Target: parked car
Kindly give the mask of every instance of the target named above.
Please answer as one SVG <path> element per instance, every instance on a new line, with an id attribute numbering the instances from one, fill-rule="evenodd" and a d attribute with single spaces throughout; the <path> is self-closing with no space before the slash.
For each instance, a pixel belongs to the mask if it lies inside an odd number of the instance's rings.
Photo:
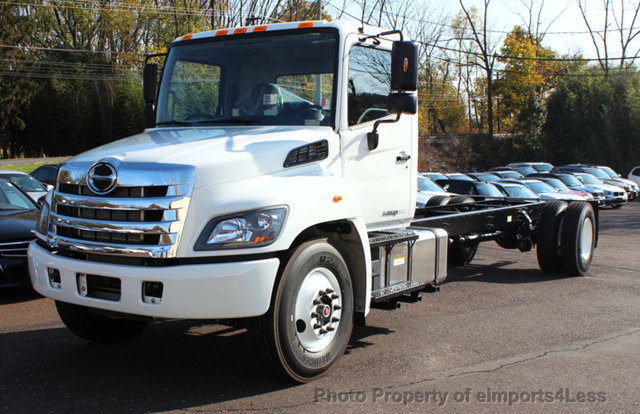
<path id="1" fill-rule="evenodd" d="M 549 172 L 552 170 L 553 166 L 552 164 L 544 162 L 513 162 L 515 163 L 511 163 L 507 164 L 507 167 L 512 167 L 510 168 L 527 166 L 532 168 L 537 172 Z"/>
<path id="2" fill-rule="evenodd" d="M 587 173 L 594 176 L 605 184 L 616 186 L 622 188 L 626 193 L 631 195 L 632 199 L 635 195 L 634 188 L 629 184 L 625 183 L 618 179 L 613 179 L 596 167 L 582 164 L 571 164 L 565 166 L 555 167 L 551 172 Z"/>
<path id="3" fill-rule="evenodd" d="M 457 194 L 468 195 L 492 197 L 505 197 L 492 183 L 467 180 L 445 179 L 447 180 L 436 180 L 436 183 L 442 187 L 446 191 Z"/>
<path id="4" fill-rule="evenodd" d="M 439 179 L 446 179 L 448 178 L 445 174 L 436 172 L 422 172 L 419 174 L 429 179 L 434 182 Z"/>
<path id="5" fill-rule="evenodd" d="M 466 175 L 470 176 L 478 181 L 491 182 L 492 182 L 497 180 L 501 178 L 497 175 L 493 173 L 489 172 L 481 172 L 477 173 L 467 173 Z"/>
<path id="6" fill-rule="evenodd" d="M 535 179 L 521 179 L 517 180 L 498 180 L 499 183 L 504 182 L 520 184 L 524 185 L 538 195 L 538 197 L 544 200 L 580 200 L 584 201 L 586 197 L 567 193 L 561 193 L 557 191 L 550 185 L 542 181 Z"/>
<path id="7" fill-rule="evenodd" d="M 55 164 L 45 164 L 35 169 L 30 175 L 35 178 L 42 183 L 50 185 L 55 186 L 59 165 Z"/>
<path id="8" fill-rule="evenodd" d="M 599 186 L 595 187 L 587 186 L 572 174 L 566 173 L 537 173 L 527 176 L 527 178 L 544 179 L 558 179 L 571 190 L 587 192 L 593 196 L 594 200 L 598 202 L 598 206 L 601 207 L 606 205 L 606 200 L 604 190 Z"/>
<path id="9" fill-rule="evenodd" d="M 640 185 L 640 166 L 637 166 L 633 168 L 632 169 L 628 174 L 628 179 L 629 179 L 635 182 Z"/>
<path id="10" fill-rule="evenodd" d="M 35 228 L 38 217 L 38 205 L 7 179 L 0 178 L 0 285 L 4 286 L 23 285 L 30 285 L 27 269 L 27 250 L 29 242 L 35 238 L 32 232 Z"/>
<path id="11" fill-rule="evenodd" d="M 640 196 L 640 185 L 632 180 L 627 179 L 623 177 L 608 166 L 596 165 L 595 167 L 603 172 L 613 179 L 631 185 L 632 189 L 631 193 L 629 193 L 630 199 L 629 201 L 636 199 Z"/>
<path id="12" fill-rule="evenodd" d="M 606 204 L 614 208 L 619 208 L 626 204 L 628 199 L 626 192 L 622 188 L 604 183 L 594 176 L 588 173 L 577 172 L 573 174 L 582 182 L 586 185 L 593 187 L 600 187 L 605 193 Z"/>
<path id="13" fill-rule="evenodd" d="M 547 177 L 537 177 L 536 179 L 541 181 L 551 186 L 557 191 L 562 194 L 570 194 L 583 197 L 582 199 L 590 201 L 594 200 L 594 196 L 587 191 L 577 190 L 573 190 L 564 184 L 560 179 Z M 604 200 L 604 197 L 601 198 Z"/>
<path id="14" fill-rule="evenodd" d="M 509 168 L 513 170 L 518 172 L 524 176 L 538 172 L 532 167 L 527 165 L 523 165 L 521 166 L 510 166 Z"/>
<path id="15" fill-rule="evenodd" d="M 48 191 L 46 187 L 30 175 L 20 171 L 4 170 L 0 170 L 0 178 L 5 178 L 11 182 L 30 197 L 33 201 L 37 202 L 39 198 L 45 195 Z"/>
<path id="16" fill-rule="evenodd" d="M 491 169 L 489 172 L 498 176 L 501 178 L 506 179 L 513 179 L 522 178 L 525 176 L 520 173 L 516 171 L 509 168 L 510 169 Z M 503 168 L 505 167 L 500 167 Z"/>
<path id="17" fill-rule="evenodd" d="M 449 196 L 456 195 L 446 191 L 429 179 L 425 177 L 418 176 L 418 191 L 416 203 L 416 207 L 420 208 L 425 207 L 430 199 L 435 196 Z"/>
<path id="18" fill-rule="evenodd" d="M 451 179 L 460 180 L 472 181 L 476 181 L 475 179 L 465 174 L 461 173 L 449 173 L 445 174 L 447 178 Z"/>
<path id="19" fill-rule="evenodd" d="M 522 184 L 518 183 L 508 182 L 503 182 L 497 181 L 492 183 L 494 185 L 509 198 L 528 199 L 533 199 L 538 200 L 541 198 L 531 190 L 527 187 Z"/>

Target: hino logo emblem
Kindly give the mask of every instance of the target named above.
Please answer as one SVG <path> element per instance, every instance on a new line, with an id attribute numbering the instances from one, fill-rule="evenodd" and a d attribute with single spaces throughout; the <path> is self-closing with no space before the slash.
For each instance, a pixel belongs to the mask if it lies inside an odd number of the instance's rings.
<path id="1" fill-rule="evenodd" d="M 94 193 L 102 195 L 107 194 L 115 188 L 117 181 L 117 173 L 115 167 L 109 163 L 105 162 L 98 162 L 90 168 L 87 178 L 87 184 Z"/>

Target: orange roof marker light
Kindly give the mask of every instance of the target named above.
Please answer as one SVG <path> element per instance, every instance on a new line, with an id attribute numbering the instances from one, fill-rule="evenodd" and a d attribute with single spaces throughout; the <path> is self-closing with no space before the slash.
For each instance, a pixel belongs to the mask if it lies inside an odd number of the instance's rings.
<path id="1" fill-rule="evenodd" d="M 183 36 L 181 40 L 182 40 L 182 41 L 191 39 L 193 36 L 193 34 L 187 34 Z"/>
<path id="2" fill-rule="evenodd" d="M 222 36 L 227 35 L 228 31 L 228 29 L 222 29 L 224 30 L 219 30 L 217 31 L 215 36 Z"/>
<path id="3" fill-rule="evenodd" d="M 262 32 L 266 31 L 268 26 L 264 25 L 260 26 L 257 26 L 253 28 L 253 32 Z"/>
<path id="4" fill-rule="evenodd" d="M 240 27 L 242 28 L 237 28 L 234 30 L 234 34 L 242 34 L 247 32 L 247 28 L 245 27 Z"/>
<path id="5" fill-rule="evenodd" d="M 335 195 L 333 198 L 333 202 L 337 203 L 341 201 L 342 200 L 342 196 L 340 195 Z"/>
<path id="6" fill-rule="evenodd" d="M 314 26 L 314 22 L 301 22 L 303 23 L 299 23 L 298 28 L 310 28 Z"/>

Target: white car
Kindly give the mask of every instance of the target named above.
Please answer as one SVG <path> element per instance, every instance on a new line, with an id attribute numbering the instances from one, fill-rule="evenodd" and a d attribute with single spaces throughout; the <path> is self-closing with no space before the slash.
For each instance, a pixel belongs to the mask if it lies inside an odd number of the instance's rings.
<path id="1" fill-rule="evenodd" d="M 630 171 L 627 178 L 635 182 L 639 185 L 640 185 L 640 166 L 636 166 Z"/>
<path id="2" fill-rule="evenodd" d="M 40 182 L 28 174 L 20 171 L 4 170 L 0 170 L 0 178 L 5 178 L 25 193 L 35 202 L 37 202 L 39 198 L 47 194 L 48 189 L 41 184 Z"/>

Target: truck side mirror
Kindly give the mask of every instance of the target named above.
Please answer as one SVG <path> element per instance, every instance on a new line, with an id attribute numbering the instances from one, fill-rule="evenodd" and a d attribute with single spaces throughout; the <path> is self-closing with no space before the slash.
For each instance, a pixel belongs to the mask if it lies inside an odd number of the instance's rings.
<path id="1" fill-rule="evenodd" d="M 394 41 L 392 48 L 391 77 L 391 89 L 397 91 L 416 91 L 418 86 L 418 47 L 415 42 L 407 41 Z"/>
<path id="2" fill-rule="evenodd" d="M 415 93 L 393 93 L 389 94 L 388 99 L 388 109 L 389 113 L 398 114 L 416 114 L 418 109 L 417 96 Z"/>
<path id="3" fill-rule="evenodd" d="M 144 67 L 143 76 L 143 93 L 145 102 L 152 104 L 155 102 L 156 94 L 157 81 L 158 63 L 146 63 Z"/>
<path id="4" fill-rule="evenodd" d="M 158 63 L 146 63 L 144 67 L 143 76 L 143 93 L 146 104 L 144 108 L 144 116 L 146 124 L 149 128 L 155 126 L 155 114 L 154 105 L 156 97 L 157 77 L 158 67 Z"/>

